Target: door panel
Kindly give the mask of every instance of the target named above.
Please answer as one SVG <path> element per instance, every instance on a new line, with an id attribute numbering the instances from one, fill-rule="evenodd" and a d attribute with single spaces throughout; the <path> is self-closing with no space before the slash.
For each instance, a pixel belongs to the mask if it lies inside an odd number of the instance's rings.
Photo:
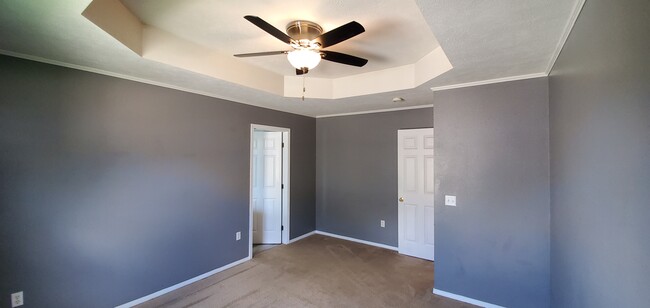
<path id="1" fill-rule="evenodd" d="M 425 206 L 424 222 L 425 232 L 425 243 L 431 245 L 435 244 L 434 243 L 434 207 L 432 206 Z"/>
<path id="2" fill-rule="evenodd" d="M 261 220 L 263 221 L 261 230 L 266 231 L 273 231 L 275 228 L 274 224 L 277 220 L 276 213 L 276 208 L 275 199 L 270 199 L 266 198 L 264 201 L 263 217 Z"/>
<path id="3" fill-rule="evenodd" d="M 434 192 L 434 160 L 432 155 L 426 155 L 424 158 L 424 174 L 425 172 L 424 180 L 425 178 L 424 192 L 429 194 L 433 194 Z"/>
<path id="4" fill-rule="evenodd" d="M 434 144 L 433 143 L 434 140 L 433 135 L 429 135 L 431 136 L 424 136 L 424 144 L 423 148 L 428 149 L 433 149 Z"/>
<path id="5" fill-rule="evenodd" d="M 405 240 L 413 242 L 416 241 L 417 211 L 417 205 L 409 204 L 404 204 L 405 214 L 405 220 L 404 224 L 405 230 Z"/>
<path id="6" fill-rule="evenodd" d="M 266 187 L 273 187 L 276 185 L 275 180 L 275 168 L 276 170 L 275 161 L 275 156 L 265 155 L 264 158 L 264 167 L 263 171 L 264 185 Z"/>
<path id="7" fill-rule="evenodd" d="M 404 159 L 404 166 L 405 166 L 404 170 L 405 190 L 413 192 L 417 190 L 417 156 L 406 156 Z"/>
<path id="8" fill-rule="evenodd" d="M 400 253 L 430 260 L 434 260 L 434 192 L 435 188 L 434 175 L 434 165 L 433 144 L 434 140 L 433 129 L 427 129 L 398 130 L 398 191 L 399 195 L 398 210 L 398 248 Z"/>
<path id="9" fill-rule="evenodd" d="M 408 136 L 404 138 L 402 143 L 404 149 L 417 149 L 417 139 L 414 137 Z"/>

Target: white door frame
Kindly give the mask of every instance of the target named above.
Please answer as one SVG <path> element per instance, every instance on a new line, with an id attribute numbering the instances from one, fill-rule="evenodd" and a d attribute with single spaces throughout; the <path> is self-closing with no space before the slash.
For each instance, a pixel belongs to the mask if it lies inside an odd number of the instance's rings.
<path id="1" fill-rule="evenodd" d="M 282 150 L 282 174 L 283 172 L 282 180 L 284 187 L 282 194 L 282 222 L 283 230 L 281 231 L 282 235 L 282 244 L 288 244 L 290 239 L 289 237 L 290 231 L 290 146 L 290 128 L 277 127 L 257 124 L 251 124 L 250 134 L 249 163 L 249 258 L 252 258 L 253 246 L 253 204 L 252 200 L 253 192 L 253 151 L 254 131 L 282 132 L 284 146 Z"/>

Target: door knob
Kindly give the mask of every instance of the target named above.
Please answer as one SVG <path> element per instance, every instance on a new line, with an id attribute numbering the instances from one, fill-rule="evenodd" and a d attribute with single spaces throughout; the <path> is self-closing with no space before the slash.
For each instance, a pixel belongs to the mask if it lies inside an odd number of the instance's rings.
<path id="1" fill-rule="evenodd" d="M 398 200 L 400 201 L 398 202 L 404 202 L 404 198 L 402 197 L 401 196 Z"/>

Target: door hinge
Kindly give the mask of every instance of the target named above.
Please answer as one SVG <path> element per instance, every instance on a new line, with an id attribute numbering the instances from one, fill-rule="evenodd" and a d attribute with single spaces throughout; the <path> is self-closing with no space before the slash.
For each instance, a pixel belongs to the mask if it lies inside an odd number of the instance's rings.
<path id="1" fill-rule="evenodd" d="M 281 184 L 281 189 L 284 189 L 284 184 Z"/>
<path id="2" fill-rule="evenodd" d="M 285 143 L 283 141 L 282 143 L 282 148 L 286 147 L 285 146 Z"/>
<path id="3" fill-rule="evenodd" d="M 284 226 L 282 224 L 281 229 L 282 232 L 284 230 Z"/>

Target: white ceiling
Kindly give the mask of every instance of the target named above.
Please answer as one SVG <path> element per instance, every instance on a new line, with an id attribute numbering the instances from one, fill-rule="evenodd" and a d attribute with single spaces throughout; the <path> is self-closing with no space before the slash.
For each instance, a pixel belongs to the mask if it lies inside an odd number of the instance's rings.
<path id="1" fill-rule="evenodd" d="M 123 1 L 144 23 L 227 54 L 284 49 L 284 45 L 242 18 L 245 14 L 257 15 L 281 29 L 292 19 L 309 19 L 319 23 L 327 31 L 354 19 L 364 25 L 366 33 L 328 49 L 368 58 L 370 62 L 364 70 L 371 71 L 412 63 L 439 44 L 453 66 L 451 70 L 412 89 L 337 99 L 299 99 L 280 96 L 142 58 L 81 15 L 91 0 L 52 1 L 48 0 L 5 0 L 0 3 L 0 47 L 2 53 L 89 70 L 235 101 L 304 115 L 317 116 L 394 108 L 415 107 L 432 103 L 432 88 L 456 86 L 464 84 L 542 75 L 548 72 L 584 0 L 539 0 L 517 1 L 505 0 L 483 1 L 476 0 L 356 1 L 267 1 L 263 2 L 210 0 L 174 1 Z M 251 64 L 282 75 L 293 73 L 283 56 L 246 59 Z M 324 61 L 309 75 L 313 77 L 337 77 L 357 73 L 354 68 Z M 396 96 L 404 97 L 406 102 L 396 104 L 390 100 Z"/>

